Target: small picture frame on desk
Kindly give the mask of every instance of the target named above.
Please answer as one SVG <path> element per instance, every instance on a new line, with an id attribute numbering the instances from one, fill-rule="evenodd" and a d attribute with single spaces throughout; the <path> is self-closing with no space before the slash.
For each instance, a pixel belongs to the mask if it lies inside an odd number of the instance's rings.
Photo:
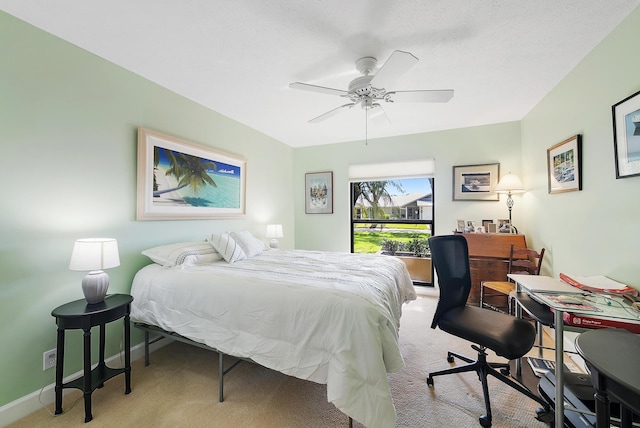
<path id="1" fill-rule="evenodd" d="M 456 231 L 461 233 L 465 231 L 465 220 L 457 220 L 456 225 L 457 223 Z"/>
<path id="2" fill-rule="evenodd" d="M 498 219 L 497 222 L 497 228 L 499 233 L 511 233 L 511 225 L 510 220 L 506 219 Z"/>
<path id="3" fill-rule="evenodd" d="M 497 233 L 497 224 L 495 223 L 488 223 L 486 229 L 488 233 Z"/>

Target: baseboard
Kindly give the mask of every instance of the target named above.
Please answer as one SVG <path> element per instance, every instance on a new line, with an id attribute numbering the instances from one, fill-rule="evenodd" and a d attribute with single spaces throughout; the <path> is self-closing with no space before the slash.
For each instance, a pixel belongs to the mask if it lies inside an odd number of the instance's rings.
<path id="1" fill-rule="evenodd" d="M 55 385 L 55 381 L 41 389 L 19 398 L 1 407 L 0 408 L 0 427 L 4 427 L 23 418 L 32 413 L 41 409 L 43 405 L 47 406 L 53 404 L 55 400 L 55 395 L 54 391 Z M 144 342 L 131 347 L 131 362 L 144 357 Z M 173 342 L 173 340 L 168 339 L 154 343 L 150 345 L 150 352 L 153 352 Z M 81 370 L 66 377 L 63 381 L 64 383 L 77 378 L 83 375 L 83 371 Z M 107 364 L 121 359 L 121 352 L 104 360 Z M 65 389 L 63 393 L 71 392 L 71 389 Z"/>

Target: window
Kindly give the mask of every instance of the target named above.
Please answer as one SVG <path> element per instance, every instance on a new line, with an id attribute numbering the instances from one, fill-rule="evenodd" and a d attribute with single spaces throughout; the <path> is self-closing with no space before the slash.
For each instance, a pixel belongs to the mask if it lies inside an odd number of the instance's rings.
<path id="1" fill-rule="evenodd" d="M 382 250 L 386 241 L 395 241 L 400 244 L 400 251 L 416 238 L 425 239 L 431 236 L 433 228 L 433 215 L 434 211 L 433 196 L 434 181 L 433 176 L 433 160 L 390 164 L 379 164 L 359 165 L 350 167 L 352 213 L 351 220 L 351 251 L 358 253 L 375 253 Z"/>

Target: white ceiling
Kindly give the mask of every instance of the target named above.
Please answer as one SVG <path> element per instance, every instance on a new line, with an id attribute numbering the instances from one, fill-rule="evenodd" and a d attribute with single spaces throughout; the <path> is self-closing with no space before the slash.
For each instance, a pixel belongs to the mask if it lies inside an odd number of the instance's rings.
<path id="1" fill-rule="evenodd" d="M 432 89 L 455 89 L 455 96 L 448 104 L 383 104 L 391 123 L 369 119 L 366 132 L 369 139 L 517 120 L 521 119 L 639 4 L 640 0 L 403 0 L 229 0 L 0 0 L 2 10 L 288 145 L 298 147 L 365 139 L 365 110 L 355 107 L 319 124 L 307 124 L 308 120 L 345 103 L 344 99 L 331 95 L 290 89 L 287 84 L 297 81 L 346 90 L 350 80 L 358 76 L 354 60 L 364 56 L 375 56 L 381 65 L 394 50 L 410 51 L 420 62 L 401 77 L 391 90 Z"/>

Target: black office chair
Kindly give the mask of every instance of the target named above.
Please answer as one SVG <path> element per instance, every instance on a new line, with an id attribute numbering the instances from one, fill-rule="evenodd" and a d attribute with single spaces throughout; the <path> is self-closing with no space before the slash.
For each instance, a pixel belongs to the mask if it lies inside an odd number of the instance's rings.
<path id="1" fill-rule="evenodd" d="M 461 235 L 432 236 L 429 240 L 432 259 L 438 279 L 440 294 L 438 305 L 430 328 L 437 328 L 475 344 L 470 346 L 478 353 L 477 360 L 448 351 L 447 361 L 451 363 L 457 358 L 469 364 L 428 374 L 427 384 L 433 388 L 433 376 L 475 371 L 482 383 L 486 414 L 478 419 L 483 428 L 491 426 L 492 418 L 487 378 L 491 375 L 541 404 L 544 408 L 538 409 L 536 418 L 546 423 L 554 419 L 549 404 L 510 377 L 508 364 L 487 362 L 486 350 L 490 349 L 498 355 L 511 360 L 524 356 L 533 346 L 536 335 L 535 329 L 531 323 L 509 315 L 473 306 L 466 305 L 471 286 L 467 240 Z"/>

